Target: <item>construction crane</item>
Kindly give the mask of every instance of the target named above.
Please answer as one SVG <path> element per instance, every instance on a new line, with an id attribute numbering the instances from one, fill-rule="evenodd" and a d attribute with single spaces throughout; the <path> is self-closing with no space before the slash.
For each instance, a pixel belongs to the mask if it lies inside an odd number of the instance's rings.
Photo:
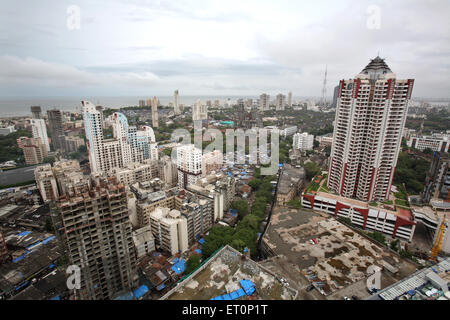
<path id="1" fill-rule="evenodd" d="M 445 230 L 446 224 L 442 218 L 440 225 L 437 230 L 436 233 L 435 239 L 432 247 L 430 255 L 429 260 L 434 261 L 436 261 L 436 258 L 439 252 L 441 251 L 442 247 L 442 241 Z"/>

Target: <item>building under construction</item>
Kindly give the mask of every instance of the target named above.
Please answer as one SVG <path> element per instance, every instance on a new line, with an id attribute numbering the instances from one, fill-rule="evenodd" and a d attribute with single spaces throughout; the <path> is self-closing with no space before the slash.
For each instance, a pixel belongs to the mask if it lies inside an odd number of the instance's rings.
<path id="1" fill-rule="evenodd" d="M 130 290 L 135 286 L 137 278 L 136 269 L 136 257 L 132 237 L 132 227 L 128 215 L 127 198 L 125 187 L 114 178 L 105 179 L 90 177 L 90 183 L 81 184 L 71 193 L 61 197 L 51 204 L 52 217 L 56 232 L 65 249 L 71 265 L 80 266 L 81 276 L 81 288 L 75 291 L 76 299 L 90 299 L 94 300 L 111 299 L 117 293 L 124 290 Z"/>

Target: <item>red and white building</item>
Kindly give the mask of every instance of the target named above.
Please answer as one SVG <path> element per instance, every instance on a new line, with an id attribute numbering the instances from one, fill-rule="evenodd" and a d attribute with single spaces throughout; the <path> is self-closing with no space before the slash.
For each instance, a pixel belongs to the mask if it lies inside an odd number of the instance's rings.
<path id="1" fill-rule="evenodd" d="M 384 200 L 388 198 L 393 178 L 409 104 L 414 83 L 413 79 L 399 80 L 392 72 L 382 58 L 376 56 L 354 79 L 346 80 L 341 80 L 339 84 L 334 132 L 327 185 L 332 190 L 342 196 L 367 201 L 375 201 Z"/>
<path id="2" fill-rule="evenodd" d="M 352 224 L 369 231 L 377 231 L 388 235 L 394 238 L 399 238 L 407 241 L 411 241 L 415 231 L 416 223 L 414 216 L 410 210 L 397 208 L 396 212 L 392 207 L 388 206 L 378 207 L 369 205 L 369 203 L 332 194 L 322 192 L 318 192 L 313 194 L 302 194 L 302 207 L 327 213 L 337 218 L 347 218 L 351 220 Z"/>

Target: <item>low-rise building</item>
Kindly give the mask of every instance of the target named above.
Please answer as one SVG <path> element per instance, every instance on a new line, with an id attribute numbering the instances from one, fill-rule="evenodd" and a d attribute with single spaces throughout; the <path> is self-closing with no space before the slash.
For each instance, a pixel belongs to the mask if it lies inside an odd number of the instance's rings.
<path id="1" fill-rule="evenodd" d="M 288 164 L 285 164 L 280 176 L 278 185 L 277 196 L 277 203 L 281 205 L 286 205 L 289 201 L 293 200 L 295 196 L 299 194 L 304 185 L 305 181 L 305 168 L 296 168 Z"/>
<path id="2" fill-rule="evenodd" d="M 293 149 L 298 149 L 302 151 L 311 150 L 313 149 L 314 143 L 314 136 L 305 132 L 301 133 L 296 133 L 293 138 Z"/>
<path id="3" fill-rule="evenodd" d="M 350 219 L 351 223 L 363 229 L 371 231 L 377 231 L 388 235 L 394 238 L 397 237 L 407 241 L 411 241 L 415 231 L 416 223 L 414 220 L 414 216 L 409 209 L 405 209 L 399 208 L 395 211 L 393 207 L 386 205 L 381 207 L 372 205 L 363 201 L 352 199 L 329 193 L 318 191 L 309 192 L 307 191 L 302 194 L 302 205 L 303 207 L 327 213 L 337 218 L 345 218 Z"/>
<path id="4" fill-rule="evenodd" d="M 48 156 L 48 151 L 46 145 L 42 143 L 41 138 L 32 138 L 22 137 L 18 139 L 18 145 L 23 151 L 26 165 L 33 165 L 42 163 L 44 159 Z"/>
<path id="5" fill-rule="evenodd" d="M 188 232 L 187 221 L 185 217 L 181 215 L 180 211 L 174 209 L 157 207 L 154 211 L 150 213 L 150 224 L 156 247 L 161 250 L 169 252 L 173 255 L 188 250 Z"/>
<path id="6" fill-rule="evenodd" d="M 409 140 L 407 141 L 407 145 L 422 151 L 426 149 L 430 149 L 437 152 L 448 152 L 449 147 L 450 143 L 450 134 L 442 134 L 436 133 L 429 136 L 410 136 Z"/>
<path id="7" fill-rule="evenodd" d="M 38 188 L 41 195 L 43 201 L 46 202 L 53 200 L 57 200 L 59 197 L 59 193 L 57 183 L 50 164 L 44 164 L 46 165 L 39 166 L 35 168 L 34 172 L 36 184 Z"/>
<path id="8" fill-rule="evenodd" d="M 155 250 L 155 242 L 154 237 L 151 231 L 151 226 L 149 225 L 133 231 L 132 233 L 133 241 L 135 246 L 136 254 L 138 259 L 150 253 Z"/>

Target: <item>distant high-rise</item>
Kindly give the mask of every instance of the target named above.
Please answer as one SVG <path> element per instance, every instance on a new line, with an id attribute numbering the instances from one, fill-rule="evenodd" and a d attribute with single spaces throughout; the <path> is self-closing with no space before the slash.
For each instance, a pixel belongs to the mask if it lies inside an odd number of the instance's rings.
<path id="1" fill-rule="evenodd" d="M 193 105 L 192 109 L 193 113 L 192 117 L 193 121 L 204 120 L 208 119 L 207 118 L 207 109 L 206 105 L 201 103 L 200 100 L 197 100 L 195 104 Z"/>
<path id="2" fill-rule="evenodd" d="M 151 101 L 152 117 L 152 125 L 154 128 L 158 128 L 159 127 L 158 114 L 158 101 L 155 95 Z"/>
<path id="3" fill-rule="evenodd" d="M 174 111 L 175 115 L 179 115 L 181 112 L 179 102 L 179 94 L 178 90 L 175 90 L 174 93 Z"/>
<path id="4" fill-rule="evenodd" d="M 37 164 L 42 163 L 45 158 L 47 157 L 48 153 L 47 148 L 42 142 L 40 138 L 34 138 L 22 137 L 17 140 L 19 148 L 23 150 L 25 162 L 28 165 L 33 165 Z"/>
<path id="5" fill-rule="evenodd" d="M 145 107 L 146 105 L 146 101 L 144 100 L 139 100 L 139 107 Z"/>
<path id="6" fill-rule="evenodd" d="M 79 185 L 72 195 L 67 195 L 52 203 L 51 208 L 52 219 L 58 236 L 65 248 L 70 264 L 80 267 L 81 283 L 81 288 L 75 291 L 76 297 L 80 299 L 98 300 L 111 299 L 118 293 L 131 290 L 137 286 L 136 254 L 132 238 L 132 227 L 129 217 L 129 213 L 127 205 L 127 194 L 124 186 L 120 184 L 113 178 L 104 179 L 92 177 L 91 188 L 88 183 Z"/>
<path id="7" fill-rule="evenodd" d="M 259 111 L 261 111 L 261 112 L 270 110 L 270 95 L 264 93 L 260 95 L 259 104 Z"/>
<path id="8" fill-rule="evenodd" d="M 31 118 L 32 132 L 33 138 L 40 138 L 42 143 L 44 144 L 47 150 L 48 153 L 50 150 L 49 142 L 47 132 L 45 120 L 40 118 L 33 118 L 32 120 Z"/>
<path id="9" fill-rule="evenodd" d="M 291 107 L 292 107 L 292 92 L 289 92 L 288 95 L 288 106 Z"/>
<path id="10" fill-rule="evenodd" d="M 409 104 L 414 83 L 413 79 L 399 80 L 381 57 L 376 57 L 353 79 L 340 81 L 338 94 L 336 115 L 329 169 L 328 182 L 328 187 L 335 192 L 344 197 L 353 197 L 367 201 L 376 201 L 383 200 L 388 198 L 393 178 Z"/>
<path id="11" fill-rule="evenodd" d="M 339 91 L 339 86 L 336 86 L 334 89 L 333 99 L 332 103 L 330 107 L 332 108 L 336 108 L 337 104 L 338 95 Z"/>
<path id="12" fill-rule="evenodd" d="M 58 149 L 64 149 L 64 132 L 62 122 L 62 115 L 60 110 L 54 109 L 52 110 L 48 110 L 47 113 L 49 124 L 50 134 L 51 132 L 52 143 L 55 150 Z"/>
<path id="13" fill-rule="evenodd" d="M 41 107 L 39 106 L 31 106 L 31 111 L 33 120 L 34 119 L 41 119 L 42 117 Z"/>
<path id="14" fill-rule="evenodd" d="M 280 93 L 276 97 L 276 110 L 278 111 L 285 110 L 286 102 L 286 96 Z"/>

